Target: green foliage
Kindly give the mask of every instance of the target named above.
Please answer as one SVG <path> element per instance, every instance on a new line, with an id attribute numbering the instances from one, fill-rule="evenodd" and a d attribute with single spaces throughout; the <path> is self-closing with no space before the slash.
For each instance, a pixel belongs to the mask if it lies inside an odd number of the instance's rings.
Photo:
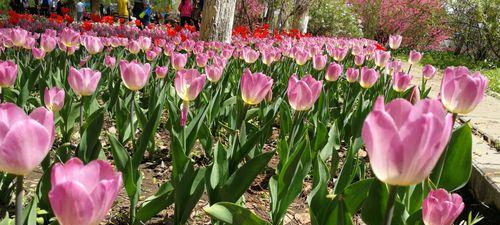
<path id="1" fill-rule="evenodd" d="M 486 70 L 488 71 L 483 71 L 482 74 L 486 76 L 489 80 L 488 88 L 492 91 L 499 93 L 500 93 L 500 68 L 496 68 L 498 69 Z"/>
<path id="2" fill-rule="evenodd" d="M 358 19 L 352 8 L 346 4 L 345 0 L 320 0 L 314 2 L 310 10 L 310 20 L 308 26 L 308 32 L 317 35 L 339 36 L 360 37 L 363 35 Z"/>

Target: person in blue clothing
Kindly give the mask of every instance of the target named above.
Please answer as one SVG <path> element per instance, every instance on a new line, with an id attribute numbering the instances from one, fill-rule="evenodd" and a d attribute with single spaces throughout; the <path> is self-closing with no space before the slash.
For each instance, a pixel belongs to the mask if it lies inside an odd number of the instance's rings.
<path id="1" fill-rule="evenodd" d="M 144 11 L 139 14 L 139 18 L 143 26 L 148 26 L 150 23 L 152 12 L 152 10 L 150 4 L 146 1 L 143 2 Z"/>

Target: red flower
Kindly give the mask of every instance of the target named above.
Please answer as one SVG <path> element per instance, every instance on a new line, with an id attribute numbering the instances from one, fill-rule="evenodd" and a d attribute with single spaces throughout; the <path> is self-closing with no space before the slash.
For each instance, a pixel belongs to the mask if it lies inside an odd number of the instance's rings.
<path id="1" fill-rule="evenodd" d="M 102 23 L 106 23 L 110 25 L 113 25 L 114 23 L 114 18 L 111 16 L 104 16 L 103 18 L 102 16 L 102 21 L 101 21 Z"/>
<path id="2" fill-rule="evenodd" d="M 139 20 L 135 20 L 135 24 L 137 27 L 141 27 L 141 21 Z"/>
<path id="3" fill-rule="evenodd" d="M 91 14 L 90 16 L 92 21 L 97 22 L 101 22 L 101 17 L 99 15 L 95 14 Z"/>
<path id="4" fill-rule="evenodd" d="M 68 9 L 70 8 L 62 7 L 61 6 L 61 11 L 63 14 L 64 15 L 68 14 L 70 10 Z"/>
<path id="5" fill-rule="evenodd" d="M 183 42 L 187 40 L 186 34 L 185 36 L 182 32 L 180 36 L 181 38 L 181 39 Z"/>
<path id="6" fill-rule="evenodd" d="M 167 32 L 168 36 L 172 37 L 176 36 L 177 32 L 175 29 L 167 28 Z"/>
<path id="7" fill-rule="evenodd" d="M 147 26 L 149 29 L 153 29 L 154 25 L 155 24 L 151 23 Z"/>
<path id="8" fill-rule="evenodd" d="M 92 23 L 89 21 L 84 21 L 82 25 L 82 28 L 86 31 L 90 31 L 92 28 Z"/>
<path id="9" fill-rule="evenodd" d="M 376 50 L 381 50 L 386 51 L 387 49 L 378 43 L 375 43 Z"/>
<path id="10" fill-rule="evenodd" d="M 74 19 L 70 16 L 66 14 L 65 13 L 64 18 L 66 21 L 66 22 L 71 24 L 72 22 L 73 24 Z"/>
<path id="11" fill-rule="evenodd" d="M 124 18 L 121 18 L 120 17 L 119 22 L 121 25 L 125 24 L 125 19 Z"/>

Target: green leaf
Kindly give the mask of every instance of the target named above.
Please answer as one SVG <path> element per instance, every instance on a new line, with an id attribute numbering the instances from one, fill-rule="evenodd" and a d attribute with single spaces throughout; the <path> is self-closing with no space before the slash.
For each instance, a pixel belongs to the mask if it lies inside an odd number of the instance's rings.
<path id="1" fill-rule="evenodd" d="M 159 125 L 161 117 L 163 110 L 163 103 L 161 103 L 155 108 L 154 112 L 149 119 L 148 123 L 146 125 L 145 129 L 143 130 L 141 138 L 139 139 L 139 143 L 136 147 L 132 156 L 132 161 L 135 169 L 136 168 L 137 168 L 142 161 L 145 152 L 148 145 L 151 140 L 152 137 L 155 133 Z M 164 102 L 163 98 L 161 101 Z"/>
<path id="2" fill-rule="evenodd" d="M 229 178 L 221 189 L 220 195 L 223 200 L 221 201 L 232 202 L 236 202 L 245 192 L 252 183 L 259 173 L 262 172 L 270 160 L 273 156 L 275 151 L 263 153 L 255 157 L 236 170 Z"/>
<path id="3" fill-rule="evenodd" d="M 135 225 L 137 225 L 145 223 L 153 217 L 169 206 L 174 203 L 174 197 L 173 193 L 174 189 L 170 182 L 165 182 L 159 189 L 155 195 L 148 198 L 143 202 L 140 208 L 137 212 Z"/>
<path id="4" fill-rule="evenodd" d="M 456 130 L 453 133 L 447 149 L 443 156 L 445 157 L 443 170 L 437 186 L 445 189 L 449 191 L 454 191 L 464 186 L 468 181 L 470 177 L 472 169 L 472 135 L 470 126 L 466 123 Z"/>
<path id="5" fill-rule="evenodd" d="M 337 194 L 342 193 L 347 186 L 351 183 L 354 177 L 353 174 L 355 171 L 355 157 L 357 157 L 357 153 L 361 145 L 361 140 L 362 139 L 358 138 L 351 144 L 348 151 L 347 152 L 346 160 L 344 164 L 334 188 L 334 193 Z"/>
<path id="6" fill-rule="evenodd" d="M 424 225 L 424 224 L 422 220 L 422 209 L 418 210 L 409 216 L 405 224 L 408 225 Z"/>
<path id="7" fill-rule="evenodd" d="M 34 197 L 30 203 L 27 208 L 24 209 L 22 217 L 24 221 L 23 224 L 26 225 L 36 225 L 36 221 L 37 217 L 36 211 L 38 204 L 38 198 L 36 197 Z"/>
<path id="8" fill-rule="evenodd" d="M 345 204 L 349 212 L 349 213 L 354 214 L 357 212 L 362 204 L 368 196 L 371 186 L 374 181 L 374 179 L 365 179 L 367 180 L 362 180 L 352 184 L 346 188 L 343 194 L 342 193 L 345 203 Z"/>
<path id="9" fill-rule="evenodd" d="M 99 154 L 100 148 L 100 144 L 99 137 L 101 133 L 104 121 L 104 114 L 103 109 L 99 109 L 90 116 L 86 122 L 83 128 L 84 130 L 78 148 L 78 156 L 83 162 L 87 163 L 97 158 Z"/>
<path id="10" fill-rule="evenodd" d="M 228 224 L 235 225 L 269 225 L 271 224 L 255 215 L 254 213 L 247 209 L 233 203 L 223 202 L 214 205 L 208 208 L 204 208 L 204 211 L 208 214 L 213 218 Z"/>
<path id="11" fill-rule="evenodd" d="M 110 143 L 110 149 L 116 166 L 118 170 L 124 172 L 128 161 L 130 160 L 130 158 L 127 151 L 126 150 L 120 143 L 112 134 L 108 134 L 108 136 Z"/>
<path id="12" fill-rule="evenodd" d="M 185 224 L 189 218 L 193 209 L 196 205 L 203 193 L 204 189 L 205 169 L 194 170 L 193 165 L 189 163 L 183 176 L 181 180 L 175 187 L 174 200 L 175 204 L 174 223 L 177 224 Z"/>

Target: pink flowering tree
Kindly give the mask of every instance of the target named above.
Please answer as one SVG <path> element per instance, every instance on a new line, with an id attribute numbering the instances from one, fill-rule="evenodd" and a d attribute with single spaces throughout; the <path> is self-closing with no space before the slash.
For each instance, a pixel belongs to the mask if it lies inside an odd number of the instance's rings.
<path id="1" fill-rule="evenodd" d="M 266 7 L 263 0 L 238 0 L 236 5 L 235 16 L 235 23 L 239 25 L 243 25 L 250 26 L 260 23 L 264 16 L 264 12 L 266 11 Z"/>
<path id="2" fill-rule="evenodd" d="M 412 48 L 431 49 L 437 49 L 442 41 L 448 39 L 450 35 L 450 30 L 447 25 L 446 17 L 445 4 L 445 0 L 420 0 L 416 1 L 400 0 L 350 0 L 350 4 L 352 4 L 360 17 L 363 25 L 365 35 L 370 38 L 373 38 L 383 43 L 386 42 L 390 34 L 400 34 L 404 36 L 403 46 Z"/>

